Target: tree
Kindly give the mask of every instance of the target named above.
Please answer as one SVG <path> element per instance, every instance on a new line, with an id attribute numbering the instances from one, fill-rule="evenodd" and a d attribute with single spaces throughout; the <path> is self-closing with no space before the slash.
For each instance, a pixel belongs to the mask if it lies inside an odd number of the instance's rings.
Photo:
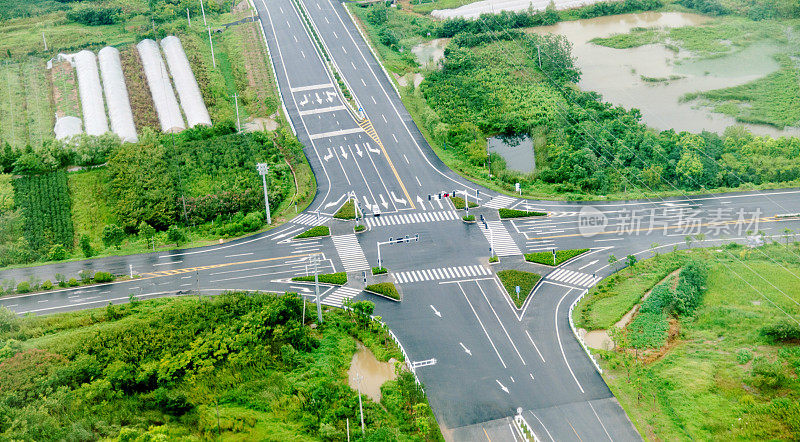
<path id="1" fill-rule="evenodd" d="M 627 256 L 626 260 L 626 264 L 628 267 L 632 267 L 635 266 L 638 261 L 638 260 L 635 255 L 631 254 Z"/>
<path id="2" fill-rule="evenodd" d="M 685 238 L 685 241 L 687 245 L 687 248 L 691 249 L 691 245 L 693 240 L 693 238 L 691 235 L 687 235 Z"/>
<path id="3" fill-rule="evenodd" d="M 125 236 L 125 234 L 123 229 L 115 224 L 109 224 L 104 227 L 101 235 L 101 239 L 105 246 L 108 247 L 112 246 L 119 250 Z"/>
<path id="4" fill-rule="evenodd" d="M 616 263 L 618 262 L 618 258 L 613 254 L 611 254 L 608 258 L 608 262 L 611 267 L 612 265 L 612 269 L 615 270 L 616 270 Z"/>
<path id="5" fill-rule="evenodd" d="M 138 231 L 140 236 L 147 242 L 151 242 L 152 240 L 152 244 L 153 250 L 155 246 L 155 242 L 154 238 L 156 230 L 145 221 L 141 221 L 138 227 Z"/>
<path id="6" fill-rule="evenodd" d="M 55 261 L 60 261 L 66 259 L 68 255 L 66 248 L 61 244 L 55 244 L 50 248 L 48 259 Z"/>
<path id="7" fill-rule="evenodd" d="M 79 243 L 81 249 L 83 253 L 86 258 L 90 258 L 94 253 L 90 242 L 90 238 L 86 234 L 82 234 L 80 238 Z"/>
<path id="8" fill-rule="evenodd" d="M 184 243 L 188 240 L 188 239 L 185 233 L 182 229 L 175 225 L 171 225 L 167 231 L 167 238 L 170 243 L 175 243 L 177 247 Z"/>

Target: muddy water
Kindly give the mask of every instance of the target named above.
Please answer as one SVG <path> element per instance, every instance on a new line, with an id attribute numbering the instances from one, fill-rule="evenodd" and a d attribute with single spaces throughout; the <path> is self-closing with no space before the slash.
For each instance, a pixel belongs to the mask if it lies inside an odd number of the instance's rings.
<path id="1" fill-rule="evenodd" d="M 441 38 L 418 44 L 412 48 L 412 52 L 420 65 L 425 68 L 430 68 L 435 67 L 444 56 L 444 51 L 450 39 Z"/>
<path id="2" fill-rule="evenodd" d="M 374 402 L 379 403 L 381 398 L 380 386 L 385 382 L 396 378 L 393 361 L 387 362 L 381 362 L 377 360 L 372 352 L 362 344 L 358 343 L 358 350 L 353 356 L 348 374 L 348 381 L 351 388 L 357 390 L 358 386 L 356 378 L 358 374 L 361 376 L 360 385 L 361 393 L 366 395 L 371 398 Z"/>
<path id="3" fill-rule="evenodd" d="M 800 128 L 788 128 L 782 131 L 769 126 L 737 123 L 734 118 L 715 113 L 695 102 L 681 103 L 680 99 L 685 93 L 710 90 L 740 85 L 762 77 L 779 68 L 772 56 L 781 49 L 777 45 L 765 42 L 757 44 L 731 55 L 705 60 L 689 59 L 689 54 L 670 50 L 661 45 L 649 45 L 628 49 L 613 49 L 589 43 L 590 39 L 630 32 L 634 27 L 655 28 L 670 28 L 702 24 L 709 18 L 694 14 L 649 12 L 558 23 L 554 26 L 535 28 L 533 32 L 544 33 L 552 32 L 566 36 L 573 44 L 573 53 L 582 72 L 581 89 L 600 92 L 606 100 L 623 107 L 640 109 L 645 123 L 654 128 L 696 132 L 707 130 L 720 133 L 730 125 L 744 125 L 754 133 L 775 136 L 800 134 Z M 646 82 L 641 77 L 660 78 L 676 78 L 667 82 Z"/>

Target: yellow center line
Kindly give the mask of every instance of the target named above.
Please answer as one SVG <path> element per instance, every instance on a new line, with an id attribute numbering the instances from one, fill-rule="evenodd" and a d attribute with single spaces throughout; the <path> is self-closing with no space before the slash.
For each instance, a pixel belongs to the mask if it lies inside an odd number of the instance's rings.
<path id="1" fill-rule="evenodd" d="M 170 276 L 204 270 L 226 267 L 230 266 L 241 265 L 265 262 L 279 260 L 311 256 L 313 253 L 307 253 L 305 254 L 299 254 L 280 257 L 268 258 L 233 262 L 186 268 L 166 270 L 162 271 L 141 273 L 143 279 L 148 279 L 157 277 Z"/>
<path id="2" fill-rule="evenodd" d="M 485 427 L 482 426 L 482 428 L 488 441 L 491 442 L 491 439 L 488 434 L 485 428 Z"/>
<path id="3" fill-rule="evenodd" d="M 568 419 L 565 418 L 565 419 L 568 423 L 572 429 L 574 433 L 575 433 L 579 440 L 580 441 L 582 442 L 582 440 L 575 429 L 574 428 Z"/>
<path id="4" fill-rule="evenodd" d="M 412 209 L 416 209 L 415 205 L 402 181 L 389 156 L 375 130 L 375 136 L 377 143 L 383 152 L 388 163 L 393 172 L 405 195 L 408 202 Z M 369 126 L 372 127 L 371 122 L 367 119 Z"/>
<path id="5" fill-rule="evenodd" d="M 752 220 L 744 221 L 740 221 L 735 221 L 717 222 L 696 224 L 667 226 L 655 228 L 651 227 L 634 229 L 629 230 L 625 229 L 625 233 L 633 233 L 646 231 L 648 232 L 660 230 L 666 231 L 671 229 L 704 227 L 711 226 L 732 225 L 739 224 L 752 223 Z M 535 240 L 561 238 L 585 236 L 584 234 L 578 233 L 568 234 L 534 237 L 530 240 Z M 759 222 L 776 222 L 781 221 L 773 217 L 766 217 L 758 219 Z M 604 231 L 590 235 L 592 236 L 608 234 L 620 234 L 616 231 Z"/>

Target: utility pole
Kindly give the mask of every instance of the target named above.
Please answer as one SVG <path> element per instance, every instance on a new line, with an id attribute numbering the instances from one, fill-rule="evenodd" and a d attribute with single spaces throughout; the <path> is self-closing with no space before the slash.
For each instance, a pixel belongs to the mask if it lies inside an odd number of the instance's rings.
<path id="1" fill-rule="evenodd" d="M 191 22 L 189 10 L 190 9 L 186 8 L 187 18 L 188 27 L 189 26 L 191 26 Z"/>
<path id="2" fill-rule="evenodd" d="M 319 291 L 318 272 L 318 265 L 321 258 L 321 254 L 315 254 L 310 256 L 310 260 L 314 267 L 314 271 L 315 293 L 316 303 L 317 309 L 318 323 L 323 323 L 322 315 L 321 310 L 321 303 Z"/>
<path id="3" fill-rule="evenodd" d="M 362 437 L 364 434 L 365 428 L 364 421 L 363 408 L 361 395 L 360 388 L 360 384 L 362 377 L 357 371 L 355 379 L 356 380 L 359 399 L 359 405 L 360 411 L 361 421 Z"/>
<path id="4" fill-rule="evenodd" d="M 537 45 L 538 63 L 540 71 L 542 69 L 541 60 L 541 52 L 540 47 L 541 46 Z"/>
<path id="5" fill-rule="evenodd" d="M 206 17 L 204 11 L 203 1 L 201 0 L 200 0 L 201 10 L 202 13 L 204 26 L 208 27 L 206 20 Z"/>
<path id="6" fill-rule="evenodd" d="M 48 48 L 45 36 L 44 31 L 42 31 L 42 36 L 44 44 L 44 50 L 47 51 L 48 49 Z"/>
<path id="7" fill-rule="evenodd" d="M 235 105 L 237 121 L 237 132 L 241 132 L 240 116 L 239 112 L 238 103 L 238 96 L 235 92 L 233 95 L 235 101 Z"/>
<path id="8" fill-rule="evenodd" d="M 208 34 L 211 52 L 212 60 L 212 64 L 214 68 L 216 68 L 215 57 L 214 52 L 213 43 L 210 30 L 210 27 L 207 27 Z"/>
<path id="9" fill-rule="evenodd" d="M 266 176 L 269 170 L 269 167 L 267 163 L 258 163 L 256 166 L 258 171 L 262 178 L 264 193 L 266 216 L 267 224 L 270 225 L 271 223 L 271 217 L 268 199 L 266 180 Z"/>

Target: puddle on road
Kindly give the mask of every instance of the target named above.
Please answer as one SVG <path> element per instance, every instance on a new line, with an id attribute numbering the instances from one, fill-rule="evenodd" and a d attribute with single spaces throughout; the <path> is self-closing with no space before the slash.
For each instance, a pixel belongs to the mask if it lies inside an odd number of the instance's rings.
<path id="1" fill-rule="evenodd" d="M 381 398 L 380 388 L 385 382 L 396 378 L 394 370 L 394 359 L 387 362 L 382 362 L 378 361 L 372 352 L 361 343 L 357 343 L 358 348 L 351 361 L 350 367 L 348 371 L 348 382 L 351 388 L 357 391 L 356 374 L 362 377 L 360 384 L 361 392 L 371 398 L 374 402 L 379 403 Z"/>

